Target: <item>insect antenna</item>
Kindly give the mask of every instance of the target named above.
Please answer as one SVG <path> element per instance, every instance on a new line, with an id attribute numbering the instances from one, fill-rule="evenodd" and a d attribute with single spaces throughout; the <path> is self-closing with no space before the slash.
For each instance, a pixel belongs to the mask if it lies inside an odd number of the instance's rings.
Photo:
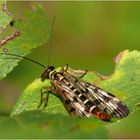
<path id="1" fill-rule="evenodd" d="M 4 55 L 2 54 L 10 56 L 15 56 L 17 58 L 2 58 L 3 59 L 15 59 L 22 58 L 26 60 L 30 61 L 39 65 L 44 68 L 46 68 L 46 66 L 32 59 L 22 56 L 16 54 L 8 53 L 0 53 L 0 55 Z M 1 58 L 0 58 L 0 59 L 1 59 Z"/>
<path id="2" fill-rule="evenodd" d="M 57 16 L 54 16 L 52 21 L 50 33 L 50 40 L 48 50 L 48 67 L 50 65 L 51 55 L 52 41 L 52 37 L 53 29 L 56 17 Z"/>

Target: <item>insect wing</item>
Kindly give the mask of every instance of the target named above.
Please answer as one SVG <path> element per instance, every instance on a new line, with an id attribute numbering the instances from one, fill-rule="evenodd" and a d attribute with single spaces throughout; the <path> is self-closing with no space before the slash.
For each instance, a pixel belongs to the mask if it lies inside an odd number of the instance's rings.
<path id="1" fill-rule="evenodd" d="M 81 92 L 82 94 L 83 95 L 88 99 L 95 105 L 101 110 L 99 111 L 101 111 L 108 114 L 109 115 L 113 116 L 111 117 L 116 117 L 121 118 L 126 117 L 129 113 L 128 107 L 120 100 L 117 98 L 112 94 L 103 90 L 100 88 L 85 81 L 79 78 L 77 78 L 73 76 L 68 73 L 66 73 L 66 77 L 72 80 L 70 81 L 73 81 L 73 86 Z"/>
<path id="2" fill-rule="evenodd" d="M 74 116 L 84 116 L 89 117 L 94 115 L 95 116 L 100 119 L 105 121 L 109 121 L 110 120 L 110 116 L 107 114 L 103 112 L 97 107 L 95 103 L 90 101 L 85 91 L 83 91 L 82 86 L 77 83 L 78 79 L 75 77 L 67 73 L 63 74 L 62 73 L 58 73 L 56 74 L 55 75 L 55 79 L 52 79 L 52 83 L 55 87 L 55 94 L 60 97 L 60 98 L 64 104 L 69 113 Z M 84 94 L 85 92 L 85 96 Z"/>
<path id="3" fill-rule="evenodd" d="M 77 98 L 75 93 L 74 92 L 70 87 L 72 86 L 73 82 L 74 81 L 67 81 L 66 76 L 66 74 L 63 79 L 59 80 L 52 80 L 52 82 L 55 87 L 55 94 L 60 97 L 61 100 L 68 111 L 72 116 L 88 116 L 86 117 L 92 116 L 87 112 L 85 110 L 85 106 L 82 101 Z"/>
<path id="4" fill-rule="evenodd" d="M 80 80 L 77 82 L 88 90 L 86 94 L 87 94 L 88 98 L 98 106 L 98 108 L 99 108 L 104 112 L 112 116 L 113 117 L 115 117 L 122 118 L 127 116 L 129 112 L 128 108 L 122 101 L 117 98 L 112 94 L 103 90 L 100 88 L 84 81 L 82 80 Z"/>

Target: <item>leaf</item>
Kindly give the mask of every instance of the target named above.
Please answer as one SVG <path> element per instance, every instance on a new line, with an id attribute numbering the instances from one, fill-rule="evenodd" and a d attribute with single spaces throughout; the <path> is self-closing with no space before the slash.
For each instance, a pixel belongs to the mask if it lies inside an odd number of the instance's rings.
<path id="1" fill-rule="evenodd" d="M 93 83 L 107 91 L 111 92 L 112 93 L 122 100 L 122 101 L 126 103 L 130 111 L 130 115 L 135 110 L 137 105 L 140 101 L 139 102 L 140 96 L 139 89 L 140 69 L 140 52 L 136 51 L 129 52 L 128 50 L 121 52 L 116 58 L 117 61 L 114 73 L 108 77 L 104 77 L 100 75 L 96 72 L 89 72 L 84 76 L 84 80 L 89 81 L 87 82 Z M 40 91 L 42 87 L 46 86 L 50 86 L 50 81 L 48 80 L 44 81 L 46 82 L 41 82 L 40 79 L 37 79 L 26 88 L 19 99 L 14 107 L 12 112 L 11 115 L 15 115 L 25 111 L 34 110 L 36 110 L 40 102 Z M 56 114 L 57 113 L 67 114 L 65 109 L 59 99 L 53 95 L 52 94 L 49 98 L 48 105 L 46 109 L 43 111 L 50 113 Z M 60 67 L 56 70 L 59 71 Z"/>
<path id="2" fill-rule="evenodd" d="M 103 122 L 102 123 L 106 126 L 107 130 L 105 134 L 109 134 L 108 138 L 138 138 L 140 137 L 138 132 L 139 130 L 139 126 L 137 126 L 138 116 L 139 118 L 140 110 L 136 108 L 139 101 L 139 95 L 140 97 L 139 88 L 140 71 L 139 73 L 140 65 L 139 66 L 140 61 L 140 52 L 136 51 L 129 52 L 128 50 L 121 52 L 116 58 L 116 64 L 115 69 L 113 74 L 107 77 L 99 75 L 97 72 L 90 72 L 89 71 L 87 75 L 85 75 L 84 80 L 89 81 L 87 82 L 93 83 L 102 88 L 108 91 L 109 91 L 118 97 L 127 104 L 128 107 L 130 111 L 130 114 L 125 118 L 121 119 L 117 121 L 117 119 L 109 123 Z M 46 82 L 41 82 L 40 79 L 38 79 L 35 81 L 25 89 L 14 108 L 11 115 L 15 115 L 20 113 L 23 112 L 36 109 L 39 104 L 40 100 L 40 89 L 45 86 L 50 86 L 50 81 L 48 80 L 44 81 Z M 48 107 L 44 110 L 49 114 L 53 114 L 57 115 L 59 113 L 65 115 L 66 115 L 66 111 L 63 106 L 63 105 L 58 98 L 52 95 L 49 99 Z M 89 124 L 90 123 L 96 122 L 97 119 L 93 117 L 95 119 L 93 120 L 89 120 Z M 89 136 L 93 134 L 93 136 L 95 131 L 91 132 L 89 132 L 88 136 Z M 65 138 L 72 138 L 68 136 L 67 132 L 65 132 L 66 136 Z M 100 122 L 98 122 L 95 126 L 99 124 L 100 126 Z M 97 136 L 93 137 L 98 139 L 98 134 Z M 77 119 L 76 117 L 75 123 L 77 123 Z M 59 71 L 60 67 L 56 70 Z M 84 133 L 82 131 L 80 135 Z M 99 135 L 102 135 L 102 131 L 101 133 Z M 86 123 L 82 126 L 86 125 Z M 68 125 L 67 123 L 66 126 Z"/>
<path id="3" fill-rule="evenodd" d="M 56 139 L 77 138 L 95 138 L 99 139 L 103 138 L 107 138 L 107 130 L 103 122 L 94 118 L 77 118 L 77 119 L 69 117 L 66 117 L 60 114 L 55 115 L 51 115 L 46 113 L 34 111 L 35 112 L 30 112 L 22 113 L 19 115 L 11 117 L 0 117 L 0 138 L 19 138 L 17 139 L 26 138 L 34 138 L 32 139 L 41 138 L 51 138 Z"/>
<path id="4" fill-rule="evenodd" d="M 140 113 L 140 109 L 137 109 L 137 110 L 133 112 L 130 116 L 124 119 L 122 119 L 118 121 L 117 122 L 110 125 L 109 124 L 107 128 L 109 132 L 109 137 L 113 139 L 115 138 L 116 139 L 137 139 L 135 138 L 139 139 L 140 137 L 140 132 L 139 134 L 140 127 L 139 122 L 138 124 Z"/>
<path id="5" fill-rule="evenodd" d="M 137 105 L 139 102 L 139 83 L 140 75 L 139 71 L 140 67 L 139 62 L 140 64 L 140 52 L 136 51 L 130 52 L 127 50 L 120 53 L 116 58 L 116 64 L 115 69 L 113 74 L 107 77 L 103 76 L 96 72 L 89 72 L 84 76 L 84 80 L 89 81 L 87 82 L 93 83 L 108 91 L 109 91 L 118 97 L 128 105 L 130 112 L 129 116 L 123 119 L 117 120 L 108 123 L 99 120 L 95 118 L 80 118 L 81 120 L 80 122 L 78 117 L 74 119 L 67 116 L 62 116 L 62 115 L 67 115 L 66 111 L 64 107 L 58 98 L 53 95 L 49 97 L 49 102 L 47 108 L 43 111 L 47 112 L 48 110 L 48 114 L 46 114 L 45 120 L 50 122 L 51 126 L 46 128 L 46 124 L 44 128 L 46 136 L 43 135 L 43 130 L 39 128 L 39 130 L 34 127 L 39 125 L 38 124 L 37 120 L 33 120 L 36 115 L 31 115 L 31 119 L 27 117 L 29 116 L 25 113 L 23 119 L 27 118 L 27 122 L 19 119 L 20 123 L 27 132 L 24 133 L 23 132 L 19 127 L 15 126 L 19 131 L 15 136 L 8 135 L 14 138 L 18 138 L 25 137 L 25 133 L 26 133 L 27 138 L 35 138 L 33 137 L 40 138 L 107 138 L 127 138 L 131 137 L 132 138 L 139 137 L 139 135 L 136 135 L 139 129 L 135 133 L 135 128 L 132 132 L 132 130 L 135 126 L 139 116 L 139 109 L 137 109 Z M 22 94 L 18 100 L 11 114 L 12 118 L 17 117 L 16 115 L 22 116 L 24 114 L 19 114 L 25 112 L 31 110 L 36 110 L 39 104 L 40 100 L 40 89 L 45 86 L 51 86 L 49 79 L 42 83 L 40 79 L 37 79 L 27 87 Z M 73 125 L 76 126 L 71 128 L 74 130 L 80 127 L 76 123 L 81 124 L 80 129 L 82 126 L 83 130 L 78 133 L 74 134 L 68 131 L 69 125 Z M 90 128 L 94 128 L 87 125 L 92 123 L 98 129 L 94 129 L 90 131 Z M 0 121 L 1 126 L 7 122 L 7 120 L 2 123 Z M 5 132 L 1 131 L 5 139 Z M 37 119 L 42 122 L 41 116 Z M 28 126 L 25 125 L 25 129 L 23 124 L 26 124 L 28 121 Z M 37 134 L 32 135 L 33 130 Z M 33 129 L 30 129 L 30 122 Z M 8 132 L 13 130 L 9 128 Z M 59 67 L 56 71 L 60 71 Z M 37 116 L 40 115 L 40 111 Z M 15 125 L 14 121 L 12 125 Z M 60 123 L 60 128 L 58 127 Z M 42 124 L 45 124 L 43 121 Z M 128 129 L 129 135 L 127 132 Z M 12 131 L 11 134 L 14 134 Z M 59 123 L 59 119 L 61 120 Z M 3 125 L 6 126 L 8 125 Z"/>
<path id="6" fill-rule="evenodd" d="M 25 14 L 22 18 L 24 19 L 20 20 L 17 20 L 14 26 L 20 33 L 20 35 L 12 40 L 11 40 L 4 45 L 5 48 L 8 49 L 8 52 L 22 56 L 24 56 L 32 52 L 31 51 L 31 50 L 39 46 L 43 45 L 48 41 L 50 34 L 50 28 L 46 11 L 44 10 L 42 6 L 37 6 L 31 11 L 26 11 Z M 21 59 L 14 59 L 14 62 L 13 59 L 6 59 L 6 57 L 9 58 L 9 56 L 4 55 L 0 55 L 0 79 L 1 79 L 7 75 L 17 64 Z M 3 51 L 1 50 L 0 50 L 1 52 Z"/>
<path id="7" fill-rule="evenodd" d="M 99 85 L 100 86 L 104 89 L 106 89 L 124 101 L 127 105 L 131 113 L 137 109 L 137 106 L 140 101 L 139 82 L 140 84 L 140 51 L 134 51 L 130 52 L 127 50 L 122 52 L 115 58 L 118 59 L 119 59 L 116 65 L 114 73 L 107 79 L 106 80 L 102 80 Z"/>
<path id="8" fill-rule="evenodd" d="M 46 86 L 51 86 L 50 81 L 51 80 L 46 80 L 43 82 L 42 83 L 40 79 L 37 79 L 29 85 L 23 92 L 23 93 L 19 98 L 11 113 L 11 116 L 16 115 L 22 112 L 27 111 L 33 110 L 37 110 L 37 108 L 40 102 L 41 94 L 41 90 L 44 86 L 48 85 Z M 47 111 L 46 112 L 54 114 L 59 113 L 66 115 L 68 115 L 68 114 L 63 105 L 59 99 L 53 95 L 49 95 L 49 99 L 47 108 L 43 111 Z M 61 68 L 56 69 L 58 70 Z"/>
<path id="9" fill-rule="evenodd" d="M 1 0 L 0 3 L 0 33 L 3 31 L 12 19 L 12 16 L 10 15 L 7 14 L 9 13 L 6 13 L 3 9 L 4 6 L 6 6 L 6 4 L 5 0 Z"/>

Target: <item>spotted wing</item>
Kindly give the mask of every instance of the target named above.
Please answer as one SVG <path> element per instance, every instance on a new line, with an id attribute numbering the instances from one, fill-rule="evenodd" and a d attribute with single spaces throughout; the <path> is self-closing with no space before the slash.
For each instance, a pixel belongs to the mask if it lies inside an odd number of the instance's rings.
<path id="1" fill-rule="evenodd" d="M 113 117 L 116 117 L 121 118 L 125 117 L 129 114 L 129 110 L 125 103 L 124 103 L 119 99 L 112 94 L 108 92 L 107 92 L 100 88 L 85 81 L 79 78 L 77 78 L 67 73 L 66 75 L 67 79 L 70 78 L 72 82 L 73 80 L 73 85 L 75 89 L 79 89 L 78 90 L 81 94 L 82 97 L 85 97 L 90 100 L 90 102 L 91 102 L 98 107 L 101 111 L 106 113 Z M 89 104 L 91 103 L 87 102 L 86 105 L 91 105 Z"/>
<path id="2" fill-rule="evenodd" d="M 81 100 L 79 100 L 76 96 L 74 92 L 68 85 L 65 78 L 62 81 L 62 78 L 60 82 L 60 80 L 53 80 L 53 84 L 55 87 L 55 94 L 60 97 L 61 100 L 68 111 L 72 116 L 88 116 L 86 117 L 92 116 L 87 112 L 85 111 L 85 107 L 86 107 Z"/>
<path id="3" fill-rule="evenodd" d="M 129 110 L 125 103 L 124 103 L 119 99 L 112 94 L 108 92 L 107 92 L 100 88 L 96 86 L 86 82 L 82 80 L 78 80 L 79 87 L 80 85 L 82 90 L 86 89 L 85 90 L 84 95 L 85 93 L 87 97 L 94 103 L 104 112 L 112 116 L 113 117 L 115 117 L 122 118 L 127 116 L 129 112 Z"/>
<path id="4" fill-rule="evenodd" d="M 57 73 L 57 75 L 55 75 L 55 79 L 52 80 L 52 83 L 55 87 L 55 94 L 60 97 L 60 98 L 64 104 L 70 114 L 74 116 L 87 116 L 87 117 L 95 115 L 93 116 L 95 116 L 102 120 L 107 121 L 111 120 L 109 115 L 104 113 L 97 107 L 95 103 L 90 101 L 84 94 L 85 93 L 81 92 L 81 87 L 77 81 L 78 79 L 76 77 L 66 74 L 62 75 L 64 74 Z M 88 106 L 87 104 L 88 102 Z"/>

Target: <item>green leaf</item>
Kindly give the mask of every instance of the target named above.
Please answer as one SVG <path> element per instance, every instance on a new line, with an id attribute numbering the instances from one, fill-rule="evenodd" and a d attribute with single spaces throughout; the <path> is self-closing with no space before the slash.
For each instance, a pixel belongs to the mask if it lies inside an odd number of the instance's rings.
<path id="1" fill-rule="evenodd" d="M 140 101 L 139 102 L 140 95 L 139 90 L 140 68 L 140 52 L 134 51 L 130 52 L 127 50 L 122 52 L 116 57 L 117 64 L 116 62 L 116 65 L 115 70 L 113 74 L 107 77 L 104 77 L 100 75 L 95 72 L 89 72 L 84 76 L 84 80 L 89 81 L 87 82 L 93 83 L 107 91 L 111 92 L 112 93 L 122 100 L 122 101 L 126 103 L 130 111 L 130 115 L 135 110 L 137 105 Z M 50 81 L 48 80 L 44 81 L 46 82 L 41 82 L 41 80 L 37 79 L 26 88 L 19 99 L 14 107 L 12 112 L 11 115 L 15 115 L 25 111 L 34 110 L 36 110 L 39 104 L 40 100 L 40 91 L 42 87 L 47 86 L 51 86 Z M 65 109 L 59 99 L 53 95 L 52 94 L 49 98 L 48 105 L 46 109 L 44 111 L 55 114 L 58 113 L 67 114 Z M 59 71 L 60 67 L 56 70 Z"/>
<path id="2" fill-rule="evenodd" d="M 38 106 L 40 102 L 41 94 L 41 89 L 47 85 L 47 86 L 51 86 L 50 81 L 51 80 L 46 80 L 43 82 L 42 83 L 40 79 L 37 79 L 29 85 L 23 92 L 21 96 L 19 98 L 16 104 L 13 109 L 12 114 L 11 112 L 11 116 L 16 115 L 22 112 L 27 111 L 33 110 L 37 110 Z M 53 95 L 50 94 L 49 97 L 49 99 L 47 107 L 44 111 L 46 111 L 46 112 L 54 114 L 59 113 L 66 115 L 68 115 L 68 114 L 63 105 L 59 99 Z M 61 68 L 56 69 L 58 70 Z"/>
<path id="3" fill-rule="evenodd" d="M 139 123 L 140 109 L 138 109 L 131 114 L 131 115 L 124 119 L 122 119 L 118 121 L 117 122 L 110 125 L 109 124 L 107 128 L 109 132 L 109 137 L 113 139 L 137 139 L 135 138 L 139 139 L 140 137 L 140 132 L 139 134 L 140 127 Z"/>
<path id="4" fill-rule="evenodd" d="M 135 128 L 132 132 L 131 129 L 137 124 L 139 113 L 140 112 L 137 106 L 139 102 L 139 98 L 140 94 L 139 92 L 140 66 L 140 52 L 136 51 L 130 52 L 127 50 L 120 53 L 115 59 L 116 63 L 115 69 L 113 74 L 107 77 L 103 76 L 96 72 L 89 72 L 85 75 L 83 79 L 91 83 L 93 83 L 102 88 L 112 93 L 122 100 L 122 101 L 126 103 L 131 113 L 126 118 L 118 120 L 117 119 L 109 123 L 101 121 L 95 118 L 79 118 L 81 119 L 80 123 L 78 118 L 73 119 L 67 116 L 68 115 L 63 105 L 58 98 L 53 95 L 50 96 L 47 108 L 43 111 L 47 112 L 46 117 L 46 121 L 51 122 L 51 131 L 49 128 L 47 129 L 51 134 L 46 133 L 46 136 L 42 135 L 43 131 L 39 131 L 38 129 L 32 130 L 36 132 L 39 132 L 37 138 L 88 138 L 107 138 L 105 137 L 112 138 L 129 138 L 129 137 L 133 138 L 138 137 L 137 133 L 138 131 L 135 132 Z M 51 86 L 50 80 L 46 80 L 42 83 L 40 79 L 37 79 L 29 85 L 24 91 L 18 100 L 12 111 L 11 115 L 14 119 L 18 114 L 25 112 L 32 110 L 36 110 L 40 102 L 40 91 L 42 87 L 47 86 Z M 77 130 L 77 123 L 82 125 L 83 131 L 79 131 L 79 133 L 74 134 L 66 130 L 70 125 L 75 124 Z M 24 133 L 19 128 L 15 126 L 19 131 L 19 133 L 14 135 L 19 139 L 18 134 L 23 137 Z M 31 121 L 32 122 L 35 115 L 33 115 L 30 120 L 26 112 L 23 119 L 27 117 L 27 122 Z M 93 123 L 95 127 L 100 129 L 95 129 L 90 131 L 90 127 L 86 126 Z M 32 135 L 32 131 L 28 131 L 29 132 L 27 136 L 29 138 L 35 138 Z M 34 128 L 38 124 L 36 120 L 30 125 Z M 63 121 L 65 125 L 61 125 L 59 130 L 59 123 L 61 124 Z M 24 127 L 28 130 L 30 130 L 30 126 Z M 19 119 L 22 125 L 27 123 L 23 122 Z M 56 71 L 60 71 L 60 68 L 57 68 Z M 88 134 L 86 129 L 83 128 L 88 128 Z M 62 122 L 58 122 L 60 118 Z M 129 134 L 126 132 L 128 128 Z M 40 115 L 41 111 L 37 114 Z M 40 118 L 37 119 L 41 122 Z M 4 130 L 1 132 L 4 134 Z M 62 116 L 62 114 L 65 115 L 66 116 Z M 130 126 L 126 124 L 129 124 L 130 122 Z M 10 127 L 9 129 L 8 131 L 10 131 Z M 99 130 L 99 134 L 97 133 Z M 90 122 L 83 122 L 88 121 Z M 125 129 L 126 126 L 128 127 Z M 126 129 L 123 131 L 121 130 Z"/>
<path id="5" fill-rule="evenodd" d="M 127 50 L 122 52 L 116 57 L 116 59 L 118 62 L 116 64 L 114 73 L 107 78 L 106 80 L 102 80 L 98 85 L 105 89 L 109 91 L 124 101 L 127 105 L 131 113 L 137 109 L 137 106 L 140 101 L 139 82 L 140 84 L 140 51 L 134 51 L 130 52 Z"/>
<path id="6" fill-rule="evenodd" d="M 31 51 L 31 50 L 39 46 L 41 46 L 45 44 L 48 40 L 50 36 L 50 28 L 46 11 L 45 10 L 41 5 L 34 7 L 34 10 L 26 11 L 24 15 L 22 20 L 17 20 L 14 26 L 20 33 L 20 35 L 12 40 L 11 40 L 4 45 L 5 48 L 9 50 L 7 51 L 10 53 L 17 54 L 21 56 L 24 56 L 32 52 Z M 7 75 L 17 64 L 18 61 L 20 61 L 20 59 L 6 59 L 6 57 L 8 58 L 12 56 L 0 55 L 0 79 L 1 79 Z M 1 53 L 3 51 L 1 50 L 0 50 Z"/>
<path id="7" fill-rule="evenodd" d="M 58 139 L 67 138 L 95 138 L 99 139 L 103 138 L 107 138 L 107 130 L 103 122 L 94 118 L 76 118 L 66 117 L 60 114 L 55 115 L 51 115 L 46 113 L 35 111 L 37 112 L 30 112 L 22 113 L 19 115 L 11 117 L 0 117 L 0 138 L 34 138 L 32 139 L 39 138 L 54 138 L 52 139 L 60 138 Z"/>
<path id="8" fill-rule="evenodd" d="M 103 122 L 102 123 L 106 126 L 107 130 L 105 134 L 107 135 L 109 134 L 108 138 L 137 138 L 139 137 L 138 132 L 139 128 L 136 128 L 137 123 L 140 111 L 139 108 L 137 111 L 137 105 L 139 102 L 140 97 L 139 99 L 140 94 L 139 91 L 139 87 L 140 71 L 139 73 L 140 65 L 140 52 L 136 51 L 129 52 L 128 50 L 121 52 L 116 58 L 116 64 L 115 69 L 113 74 L 107 77 L 103 76 L 96 72 L 89 72 L 84 76 L 84 80 L 89 81 L 87 82 L 93 83 L 102 88 L 112 93 L 122 100 L 122 101 L 126 103 L 130 111 L 130 114 L 125 118 L 121 119 L 117 121 L 117 119 L 109 123 Z M 22 112 L 25 112 L 31 110 L 36 110 L 40 102 L 40 89 L 45 86 L 49 86 L 51 85 L 49 80 L 44 81 L 46 82 L 42 82 L 40 81 L 42 80 L 38 79 L 31 84 L 27 87 L 18 100 L 11 114 L 13 116 Z M 44 111 L 49 113 L 47 114 L 55 114 L 57 116 L 58 112 L 60 114 L 67 115 L 66 111 L 63 105 L 58 98 L 53 95 L 51 95 L 49 99 L 49 102 L 47 107 Z M 96 122 L 97 119 L 93 117 L 89 122 L 91 123 Z M 93 134 L 93 136 L 95 131 L 91 132 L 89 132 L 88 136 L 89 136 Z M 68 131 L 65 138 L 72 138 L 67 135 Z M 77 137 L 75 138 L 80 138 L 78 137 L 84 132 L 80 132 L 79 136 Z M 98 122 L 95 126 L 99 124 L 99 128 L 100 126 L 100 122 Z M 59 67 L 56 71 L 60 71 Z M 98 139 L 98 136 L 93 137 Z M 75 123 L 77 123 L 77 119 L 76 118 Z M 102 132 L 99 134 L 102 135 Z M 86 123 L 82 126 L 86 125 Z M 68 125 L 67 123 L 66 126 Z"/>
<path id="9" fill-rule="evenodd" d="M 0 3 L 0 34 L 3 30 L 3 29 L 7 28 L 6 27 L 12 19 L 12 16 L 7 14 L 3 9 L 3 5 L 7 5 L 6 4 L 5 0 L 1 0 Z"/>

